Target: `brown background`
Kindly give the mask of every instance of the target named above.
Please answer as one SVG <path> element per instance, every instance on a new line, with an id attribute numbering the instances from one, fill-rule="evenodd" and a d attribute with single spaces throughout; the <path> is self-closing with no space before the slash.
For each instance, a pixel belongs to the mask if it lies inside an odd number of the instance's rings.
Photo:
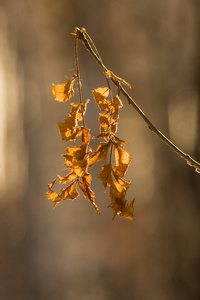
<path id="1" fill-rule="evenodd" d="M 0 300 L 55 300 L 86 300 L 91 299 L 100 300 L 121 299 L 152 300 L 199 299 L 200 295 L 200 176 L 155 136 L 150 131 L 131 106 L 123 99 L 124 106 L 120 116 L 118 136 L 128 142 L 127 149 L 132 155 L 132 162 L 125 179 L 133 182 L 128 194 L 128 199 L 136 198 L 135 221 L 131 222 L 118 217 L 112 222 L 112 210 L 107 208 L 109 199 L 97 177 L 101 163 L 92 169 L 93 181 L 92 187 L 96 194 L 96 202 L 100 206 L 101 216 L 97 215 L 91 205 L 83 197 L 60 204 L 53 212 L 51 202 L 46 199 L 47 184 L 64 171 L 61 155 L 66 147 L 60 138 L 56 124 L 69 114 L 69 106 L 55 102 L 51 90 L 51 84 L 65 82 L 75 71 L 73 32 L 76 26 L 85 27 L 94 40 L 106 66 L 119 76 L 126 79 L 133 87 L 130 93 L 154 124 L 182 149 L 200 162 L 200 127 L 199 68 L 200 64 L 199 13 L 199 1 L 191 0 L 131 0 L 74 1 L 64 0 L 0 0 L 0 225 Z M 105 84 L 100 68 L 81 44 L 79 50 L 84 99 L 91 98 L 86 121 L 95 136 L 98 132 L 98 109 L 93 100 L 91 90 Z"/>

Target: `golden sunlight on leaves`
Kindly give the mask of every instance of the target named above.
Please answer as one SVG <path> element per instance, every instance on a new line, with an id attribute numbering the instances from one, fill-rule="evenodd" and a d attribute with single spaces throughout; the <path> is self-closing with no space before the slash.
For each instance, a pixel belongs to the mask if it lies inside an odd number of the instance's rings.
<path id="1" fill-rule="evenodd" d="M 77 190 L 76 191 L 76 186 L 77 182 L 76 181 L 74 182 L 65 189 L 62 189 L 62 193 L 59 195 L 51 190 L 55 182 L 55 180 L 50 184 L 49 185 L 49 190 L 46 194 L 48 199 L 54 201 L 54 207 L 63 200 L 71 199 L 72 200 L 79 196 L 79 194 Z"/>
<path id="2" fill-rule="evenodd" d="M 103 165 L 103 166 L 100 172 L 98 177 L 99 177 L 103 184 L 106 190 L 107 185 L 111 186 L 109 185 L 111 185 L 113 180 L 111 174 L 112 167 L 110 163 L 108 164 Z"/>
<path id="3" fill-rule="evenodd" d="M 117 95 L 112 99 L 106 99 L 112 97 L 109 81 L 110 79 L 118 85 L 121 83 L 131 87 L 126 81 L 116 76 L 110 71 L 106 71 L 106 79 L 108 83 L 108 87 L 98 87 L 92 91 L 95 100 L 100 110 L 99 117 L 100 131 L 96 138 L 101 138 L 105 141 L 100 143 L 94 152 L 89 146 L 91 139 L 90 129 L 85 126 L 85 114 L 89 100 L 82 102 L 80 75 L 78 61 L 77 40 L 84 36 L 88 36 L 84 28 L 80 29 L 76 28 L 75 37 L 75 58 L 77 74 L 74 74 L 71 79 L 62 84 L 53 85 L 52 91 L 56 101 L 61 102 L 65 102 L 75 95 L 73 87 L 76 77 L 78 82 L 79 99 L 79 103 L 71 103 L 71 110 L 66 119 L 58 124 L 62 140 L 66 141 L 74 141 L 81 136 L 82 145 L 71 147 L 66 147 L 65 154 L 61 155 L 65 158 L 64 164 L 70 173 L 63 176 L 58 175 L 58 184 L 67 184 L 71 182 L 68 187 L 62 189 L 60 194 L 56 193 L 52 189 L 56 181 L 56 179 L 48 185 L 48 191 L 46 195 L 48 199 L 54 202 L 54 207 L 63 200 L 72 200 L 78 197 L 79 193 L 77 187 L 82 191 L 84 196 L 91 203 L 98 214 L 100 214 L 99 208 L 95 203 L 95 195 L 91 188 L 91 182 L 92 176 L 88 172 L 88 168 L 92 167 L 94 163 L 108 158 L 108 163 L 103 165 L 98 176 L 104 186 L 105 191 L 108 185 L 110 192 L 110 203 L 109 207 L 113 208 L 114 216 L 118 215 L 129 220 L 133 220 L 133 200 L 129 205 L 125 199 L 126 193 L 131 183 L 125 180 L 124 176 L 131 160 L 131 155 L 120 145 L 127 143 L 116 136 L 119 114 L 119 110 L 123 105 L 119 97 L 119 88 Z M 112 167 L 112 161 L 115 161 L 115 165 Z"/>
<path id="4" fill-rule="evenodd" d="M 104 111 L 102 110 L 108 109 L 108 107 L 110 103 L 110 101 L 105 99 L 106 98 L 109 96 L 109 91 L 108 87 L 100 87 L 96 89 L 93 92 L 93 93 L 95 100 L 97 103 L 100 109 L 100 110 Z"/>
<path id="5" fill-rule="evenodd" d="M 131 160 L 131 157 L 129 153 L 121 146 L 117 143 L 114 143 L 115 149 L 114 148 L 115 158 L 115 163 L 116 161 L 115 169 L 114 169 L 117 174 L 121 177 L 123 177 L 124 176 L 129 165 Z"/>
<path id="6" fill-rule="evenodd" d="M 106 159 L 107 155 L 110 145 L 110 141 L 108 142 L 101 142 L 96 151 L 94 151 L 92 155 L 89 159 L 89 161 L 88 166 L 90 167 L 96 162 L 100 160 L 102 160 Z"/>
<path id="7" fill-rule="evenodd" d="M 107 72 L 106 70 L 106 75 L 107 75 L 113 79 L 113 80 L 123 84 L 129 87 L 130 89 L 131 87 L 131 85 L 123 79 L 119 78 L 118 76 L 114 75 L 114 73 L 108 70 Z"/>
<path id="8" fill-rule="evenodd" d="M 69 80 L 65 82 L 67 83 L 61 84 L 56 84 L 58 85 L 53 84 L 52 88 L 52 92 L 54 96 L 56 101 L 62 102 L 66 102 L 68 100 L 73 96 L 74 96 L 74 92 L 73 87 L 75 80 L 77 76 L 75 73 L 72 78 Z"/>
<path id="9" fill-rule="evenodd" d="M 95 203 L 95 195 L 93 191 L 92 191 L 90 187 L 91 181 L 91 175 L 89 173 L 85 173 L 85 174 L 82 178 L 82 182 L 80 178 L 78 181 L 78 183 L 80 188 L 84 194 L 84 197 L 88 199 L 91 203 L 99 215 L 100 213 L 98 206 Z"/>

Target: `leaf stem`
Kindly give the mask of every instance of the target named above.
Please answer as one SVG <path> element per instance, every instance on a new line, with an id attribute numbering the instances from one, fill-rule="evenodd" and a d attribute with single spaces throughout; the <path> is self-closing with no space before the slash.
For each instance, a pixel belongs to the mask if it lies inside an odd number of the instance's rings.
<path id="1" fill-rule="evenodd" d="M 185 153 L 180 149 L 170 140 L 152 124 L 153 123 L 149 120 L 141 109 L 137 104 L 127 92 L 120 83 L 116 81 L 111 77 L 112 82 L 119 88 L 128 101 L 143 119 L 146 123 L 149 129 L 154 133 L 165 143 L 176 153 L 187 162 L 187 164 L 193 167 L 194 167 L 196 172 L 200 173 L 200 163 L 196 161 L 189 155 Z M 93 48 L 91 45 L 91 39 L 88 34 L 88 32 L 86 35 L 86 30 L 80 29 L 77 27 L 75 28 L 76 40 L 79 39 L 94 58 L 103 70 L 104 74 L 108 70 L 104 64 L 98 52 L 95 47 L 93 41 L 92 43 Z M 93 47 L 95 50 L 95 52 L 94 52 Z"/>

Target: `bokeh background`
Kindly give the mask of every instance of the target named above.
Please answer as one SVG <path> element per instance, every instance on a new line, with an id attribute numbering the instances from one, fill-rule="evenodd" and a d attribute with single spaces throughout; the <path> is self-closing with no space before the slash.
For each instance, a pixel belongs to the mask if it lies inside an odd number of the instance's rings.
<path id="1" fill-rule="evenodd" d="M 69 104 L 61 104 L 55 101 L 51 91 L 53 83 L 62 83 L 75 72 L 74 39 L 70 33 L 77 27 L 85 27 L 93 39 L 106 66 L 116 74 L 130 83 L 133 88 L 130 93 L 145 113 L 158 128 L 184 151 L 200 162 L 200 99 L 199 95 L 200 65 L 200 2 L 196 0 L 103 0 L 99 1 L 41 0 L 0 0 L 0 299 L 5 300 L 78 300 L 119 300 L 152 300 L 200 299 L 200 176 L 153 134 L 132 107 L 122 98 L 124 106 L 120 113 L 118 136 L 127 141 L 127 149 L 132 155 L 132 162 L 125 178 L 133 182 L 128 194 L 129 201 L 135 198 L 135 221 L 130 221 L 117 217 L 112 221 L 113 211 L 107 208 L 109 199 L 97 177 L 101 167 L 101 163 L 92 169 L 93 180 L 92 187 L 96 194 L 96 201 L 102 213 L 98 216 L 88 201 L 81 196 L 76 200 L 63 202 L 53 211 L 53 203 L 46 199 L 47 184 L 64 171 L 62 154 L 67 145 L 61 141 L 56 123 L 64 119 L 69 112 Z M 99 129 L 96 123 L 99 111 L 93 99 L 91 90 L 106 83 L 99 66 L 80 43 L 79 50 L 83 97 L 91 99 L 86 117 L 87 126 L 92 128 L 92 135 L 96 135 Z M 78 100 L 77 92 L 74 101 Z"/>

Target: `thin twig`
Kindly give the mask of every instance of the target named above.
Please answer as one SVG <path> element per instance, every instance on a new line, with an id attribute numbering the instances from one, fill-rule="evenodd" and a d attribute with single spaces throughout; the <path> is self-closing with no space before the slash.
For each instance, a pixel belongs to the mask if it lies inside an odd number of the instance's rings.
<path id="1" fill-rule="evenodd" d="M 188 165 L 194 167 L 196 172 L 200 173 L 200 163 L 196 161 L 189 155 L 185 153 L 174 144 L 163 134 L 158 130 L 146 116 L 144 113 L 132 98 L 122 86 L 118 81 L 116 81 L 111 77 L 112 82 L 119 88 L 128 101 L 129 105 L 130 103 L 138 113 L 143 119 L 146 123 L 149 129 L 150 129 L 165 143 L 175 152 L 182 158 L 186 161 Z M 89 37 L 88 32 L 86 36 L 86 31 L 84 28 L 80 29 L 77 26 L 75 29 L 76 38 L 78 38 L 83 44 L 90 53 L 101 67 L 102 69 L 105 74 L 108 70 L 103 63 L 103 62 L 97 50 L 93 51 L 93 47 L 95 49 L 97 49 L 92 41 L 93 46 L 92 48 L 89 42 L 93 39 L 89 38 L 89 41 L 87 37 Z"/>
<path id="2" fill-rule="evenodd" d="M 78 39 L 76 36 L 75 41 L 75 58 L 76 66 L 77 74 L 78 84 L 78 88 L 79 94 L 80 104 L 84 103 L 82 101 L 81 87 L 80 76 L 79 66 L 78 59 L 78 48 L 77 41 L 78 43 Z M 81 109 L 82 115 L 83 126 L 86 127 L 85 124 L 85 122 L 83 110 L 83 106 L 81 104 Z"/>

